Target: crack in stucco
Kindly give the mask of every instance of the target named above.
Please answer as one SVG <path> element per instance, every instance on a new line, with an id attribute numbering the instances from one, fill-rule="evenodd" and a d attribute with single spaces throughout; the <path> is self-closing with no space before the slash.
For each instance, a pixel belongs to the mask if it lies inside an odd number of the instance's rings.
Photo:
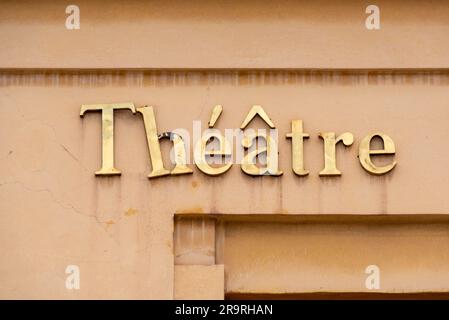
<path id="1" fill-rule="evenodd" d="M 20 106 L 17 106 L 18 113 L 25 122 L 25 123 L 34 122 L 35 122 L 41 125 L 50 129 L 52 133 L 53 137 L 52 139 L 54 143 L 60 146 L 83 170 L 87 172 L 89 170 L 85 167 L 84 167 L 77 157 L 69 150 L 69 148 L 62 143 L 57 139 L 56 129 L 50 124 L 38 118 L 28 118 L 26 117 L 24 112 L 21 110 Z"/>
<path id="2" fill-rule="evenodd" d="M 31 188 L 27 186 L 23 183 L 19 181 L 12 181 L 8 182 L 4 182 L 0 183 L 0 187 L 8 185 L 17 185 L 28 191 L 33 192 L 45 192 L 49 194 L 52 201 L 61 207 L 66 210 L 70 210 L 70 211 L 88 218 L 94 219 L 95 221 L 108 236 L 111 239 L 119 246 L 119 242 L 113 237 L 109 233 L 107 229 L 107 225 L 110 219 L 103 221 L 99 219 L 96 215 L 87 214 L 83 212 L 70 203 L 64 203 L 57 198 L 54 194 L 52 190 L 48 188 L 43 188 L 39 189 Z M 121 216 L 116 220 L 114 220 L 115 224 L 121 220 Z"/>

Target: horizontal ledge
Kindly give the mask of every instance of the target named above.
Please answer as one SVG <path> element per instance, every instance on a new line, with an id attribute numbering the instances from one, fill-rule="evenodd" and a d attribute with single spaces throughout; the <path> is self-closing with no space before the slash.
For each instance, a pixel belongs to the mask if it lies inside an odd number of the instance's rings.
<path id="1" fill-rule="evenodd" d="M 281 214 L 228 214 L 203 213 L 174 213 L 174 219 L 193 218 L 208 218 L 217 220 L 217 222 L 256 222 L 279 223 L 311 223 L 315 224 L 322 223 L 328 224 L 349 223 L 354 223 L 397 224 L 424 224 L 449 223 L 449 214 Z"/>
<path id="2" fill-rule="evenodd" d="M 75 74 L 89 74 L 93 73 L 108 74 L 112 73 L 117 74 L 124 73 L 165 73 L 163 72 L 178 73 L 188 72 L 197 73 L 239 73 L 246 74 L 251 73 L 290 72 L 308 74 L 333 73 L 344 74 L 434 74 L 449 74 L 449 68 L 4 68 L 0 67 L 0 73 L 5 74 L 33 74 L 37 73 L 46 74 L 58 73 Z"/>
<path id="3" fill-rule="evenodd" d="M 270 293 L 249 293 L 231 292 L 225 294 L 225 299 L 228 300 L 330 300 L 351 300 L 355 299 L 368 300 L 399 300 L 432 299 L 441 299 L 445 300 L 449 299 L 449 292 L 431 292 L 433 291 L 415 292 L 403 292 L 399 293 L 385 292 L 317 292 L 295 293 L 276 294 Z"/>

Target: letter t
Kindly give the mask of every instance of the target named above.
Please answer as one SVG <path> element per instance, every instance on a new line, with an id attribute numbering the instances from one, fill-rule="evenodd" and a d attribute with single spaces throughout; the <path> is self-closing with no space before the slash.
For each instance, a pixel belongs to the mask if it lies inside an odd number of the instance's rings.
<path id="1" fill-rule="evenodd" d="M 308 138 L 309 134 L 303 132 L 303 124 L 302 120 L 293 120 L 291 124 L 292 129 L 291 133 L 286 134 L 286 137 L 292 139 L 292 168 L 295 174 L 299 176 L 303 176 L 308 175 L 309 172 L 304 168 L 304 149 L 303 151 L 304 138 Z"/>
<path id="2" fill-rule="evenodd" d="M 95 111 L 102 110 L 102 166 L 100 170 L 95 172 L 96 175 L 119 175 L 121 174 L 120 170 L 114 168 L 114 138 L 113 140 L 114 132 L 114 109 L 128 109 L 135 113 L 136 111 L 135 107 L 133 103 L 115 103 L 113 104 L 104 104 L 82 105 L 81 107 L 80 116 L 83 117 L 85 112 L 90 111 Z"/>

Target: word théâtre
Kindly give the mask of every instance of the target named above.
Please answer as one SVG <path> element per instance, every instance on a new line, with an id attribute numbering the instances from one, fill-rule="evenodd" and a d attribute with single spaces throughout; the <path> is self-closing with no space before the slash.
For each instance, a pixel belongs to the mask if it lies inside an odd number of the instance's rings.
<path id="1" fill-rule="evenodd" d="M 252 106 L 242 123 L 239 129 L 233 130 L 234 134 L 239 137 L 237 149 L 242 151 L 241 156 L 238 161 L 228 161 L 233 152 L 232 141 L 227 134 L 223 135 L 219 130 L 212 129 L 222 113 L 224 108 L 220 105 L 216 105 L 212 110 L 208 129 L 201 133 L 200 137 L 193 145 L 193 162 L 201 172 L 213 176 L 224 174 L 235 164 L 239 164 L 243 172 L 251 176 L 279 176 L 284 173 L 278 168 L 278 148 L 277 131 L 273 122 L 262 107 L 258 105 Z M 121 109 L 129 110 L 135 114 L 139 113 L 143 118 L 152 170 L 148 177 L 152 178 L 170 175 L 176 175 L 189 174 L 193 172 L 188 163 L 187 158 L 189 151 L 185 140 L 182 135 L 174 131 L 170 132 L 158 133 L 153 107 L 145 106 L 136 108 L 133 103 L 116 103 L 112 104 L 104 104 L 82 105 L 80 113 L 81 118 L 89 111 L 97 111 L 102 113 L 102 167 L 94 174 L 99 175 L 120 175 L 120 171 L 114 167 L 114 111 Z M 373 175 L 382 175 L 391 171 L 396 165 L 396 161 L 392 161 L 385 165 L 380 166 L 373 163 L 372 157 L 378 155 L 395 155 L 395 146 L 393 140 L 386 134 L 379 132 L 367 134 L 360 142 L 358 148 L 358 160 L 363 169 Z M 341 171 L 337 169 L 336 146 L 341 145 L 348 147 L 352 145 L 354 141 L 353 133 L 347 132 L 338 134 L 334 132 L 320 132 L 319 136 L 323 142 L 323 148 L 324 168 L 319 172 L 319 176 L 341 176 Z M 304 159 L 304 140 L 310 137 L 303 129 L 303 120 L 291 120 L 291 132 L 286 134 L 286 138 L 291 140 L 292 170 L 297 176 L 306 176 L 310 172 L 305 168 Z M 172 148 L 174 157 L 173 162 L 173 168 L 169 171 L 163 161 L 160 144 L 161 139 L 170 139 L 173 143 Z M 257 115 L 270 127 L 268 135 L 265 130 L 254 130 L 246 127 Z M 371 142 L 375 138 L 380 139 L 383 147 L 376 149 L 371 149 Z M 209 148 L 212 144 L 216 148 Z M 261 164 L 261 157 L 265 160 Z M 264 142 L 261 146 L 260 140 Z"/>

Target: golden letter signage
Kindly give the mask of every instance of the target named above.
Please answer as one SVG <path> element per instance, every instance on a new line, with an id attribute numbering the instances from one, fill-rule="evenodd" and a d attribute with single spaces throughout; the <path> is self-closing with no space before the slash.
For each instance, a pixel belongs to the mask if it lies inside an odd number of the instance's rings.
<path id="1" fill-rule="evenodd" d="M 193 142 L 194 163 L 201 172 L 211 176 L 221 175 L 229 171 L 234 164 L 240 164 L 241 170 L 246 174 L 252 176 L 280 176 L 284 173 L 279 169 L 278 160 L 279 155 L 277 130 L 274 123 L 261 105 L 252 106 L 241 124 L 240 129 L 226 129 L 224 135 L 214 127 L 223 111 L 223 107 L 218 105 L 213 108 L 207 130 L 199 134 L 200 138 Z M 150 106 L 135 108 L 134 103 L 118 103 L 114 104 L 81 105 L 80 117 L 83 117 L 87 111 L 102 111 L 102 164 L 100 170 L 96 171 L 95 175 L 120 175 L 121 171 L 114 167 L 114 110 L 125 109 L 129 110 L 135 114 L 139 113 L 142 117 L 144 124 L 149 156 L 152 168 L 147 178 L 153 178 L 171 175 L 180 175 L 193 173 L 188 160 L 190 153 L 188 146 L 189 139 L 174 131 L 159 133 L 157 129 L 154 109 Z M 395 146 L 393 141 L 387 134 L 377 132 L 366 135 L 360 142 L 358 148 L 358 157 L 362 168 L 372 175 L 383 175 L 393 170 L 396 165 L 396 160 L 380 167 L 374 163 L 371 158 L 377 155 L 395 155 Z M 341 176 L 341 171 L 337 168 L 336 148 L 343 147 L 351 147 L 355 141 L 352 133 L 348 132 L 338 134 L 334 132 L 321 132 L 318 136 L 322 139 L 324 168 L 319 172 L 319 176 Z M 304 162 L 304 140 L 309 138 L 309 134 L 304 132 L 304 125 L 302 120 L 291 120 L 291 132 L 286 134 L 286 138 L 291 140 L 292 171 L 299 176 L 305 176 L 309 174 Z M 171 171 L 165 167 L 161 152 L 160 143 L 161 139 L 169 139 L 173 142 L 172 149 L 174 167 Z M 256 116 L 261 118 L 269 129 L 256 130 L 247 128 L 249 124 Z M 381 149 L 371 149 L 371 143 L 374 138 L 379 138 L 383 145 Z M 233 140 L 237 140 L 235 156 L 233 159 Z"/>
<path id="2" fill-rule="evenodd" d="M 102 111 L 102 168 L 94 174 L 98 175 L 119 175 L 122 173 L 114 167 L 114 110 L 119 109 L 128 109 L 135 113 L 136 111 L 133 103 L 119 103 L 115 104 L 104 104 L 86 105 L 82 105 L 80 115 L 82 118 L 86 111 Z"/>

